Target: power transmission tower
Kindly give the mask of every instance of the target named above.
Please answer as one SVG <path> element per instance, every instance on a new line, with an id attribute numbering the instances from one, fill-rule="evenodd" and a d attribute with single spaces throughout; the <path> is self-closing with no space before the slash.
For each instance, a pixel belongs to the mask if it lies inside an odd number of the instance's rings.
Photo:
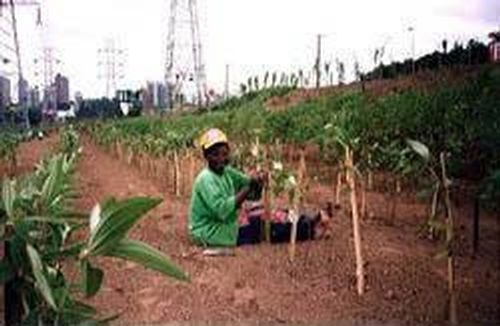
<path id="1" fill-rule="evenodd" d="M 124 78 L 124 67 L 125 51 L 117 45 L 116 39 L 106 39 L 105 42 L 104 47 L 98 50 L 98 66 L 99 74 L 98 78 L 104 79 L 105 83 L 105 93 L 107 98 L 111 98 L 115 96 L 119 81 Z"/>
<path id="2" fill-rule="evenodd" d="M 44 90 L 47 88 L 53 83 L 55 72 L 57 69 L 56 65 L 62 62 L 56 58 L 54 48 L 49 46 L 44 46 L 42 50 L 42 56 L 35 58 L 34 62 L 36 67 L 35 75 L 39 76 L 39 82 Z"/>
<path id="3" fill-rule="evenodd" d="M 412 70 L 412 74 L 415 74 L 416 69 L 415 68 L 415 28 L 412 26 L 411 26 L 407 29 L 410 34 L 411 32 L 411 58 Z"/>
<path id="4" fill-rule="evenodd" d="M 316 88 L 320 88 L 321 84 L 321 68 L 322 70 L 321 63 L 321 45 L 322 35 L 318 34 L 317 37 L 317 51 L 315 64 L 316 76 Z"/>
<path id="5" fill-rule="evenodd" d="M 200 33 L 198 9 L 196 0 L 170 0 L 170 9 L 168 25 L 165 74 L 165 82 L 168 89 L 170 100 L 170 107 L 174 108 L 174 103 L 183 102 L 184 98 L 188 95 L 189 87 L 194 85 L 195 101 L 199 107 L 202 107 L 207 93 L 205 66 L 203 62 L 202 45 Z"/>
<path id="6" fill-rule="evenodd" d="M 13 47 L 6 45 L 4 47 L 13 52 L 15 56 L 17 76 L 18 103 L 24 116 L 25 125 L 26 129 L 30 127 L 27 104 L 27 82 L 24 78 L 23 74 L 21 57 L 19 36 L 17 27 L 16 6 L 36 6 L 38 10 L 37 21 L 37 25 L 41 27 L 41 9 L 39 1 L 29 0 L 16 0 L 18 1 L 10 0 L 0 0 L 0 16 L 3 16 L 4 7 L 10 7 L 10 20 L 6 18 L 6 20 L 10 25 L 13 34 L 6 30 L 2 30 L 3 33 L 7 34 L 13 43 Z M 6 58 L 4 55 L 2 58 Z"/>
<path id="7" fill-rule="evenodd" d="M 54 79 L 57 69 L 57 65 L 62 62 L 56 57 L 54 48 L 48 46 L 44 46 L 42 50 L 42 55 L 35 59 L 35 64 L 36 68 L 35 75 L 37 76 L 41 76 L 39 81 L 43 94 L 43 106 L 42 110 L 46 116 L 54 117 L 57 107 L 56 94 L 56 90 L 54 84 Z"/>
<path id="8" fill-rule="evenodd" d="M 226 64 L 225 80 L 225 84 L 224 99 L 228 99 L 229 97 L 229 82 L 230 84 L 229 77 L 229 64 Z"/>

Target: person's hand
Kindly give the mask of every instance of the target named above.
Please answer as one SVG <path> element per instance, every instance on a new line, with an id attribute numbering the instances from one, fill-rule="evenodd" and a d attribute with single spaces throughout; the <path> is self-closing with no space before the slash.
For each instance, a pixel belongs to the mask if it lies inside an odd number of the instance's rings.
<path id="1" fill-rule="evenodd" d="M 266 171 L 262 170 L 257 173 L 257 175 L 259 182 L 262 186 L 266 186 L 268 185 L 269 177 L 269 173 Z"/>
<path id="2" fill-rule="evenodd" d="M 253 169 L 248 172 L 248 177 L 250 178 L 251 182 L 258 182 L 258 176 L 259 172 Z"/>
<path id="3" fill-rule="evenodd" d="M 250 170 L 249 176 L 252 182 L 258 184 L 262 186 L 266 184 L 267 184 L 268 178 L 268 173 L 265 171 L 260 171 L 252 170 L 251 172 Z"/>

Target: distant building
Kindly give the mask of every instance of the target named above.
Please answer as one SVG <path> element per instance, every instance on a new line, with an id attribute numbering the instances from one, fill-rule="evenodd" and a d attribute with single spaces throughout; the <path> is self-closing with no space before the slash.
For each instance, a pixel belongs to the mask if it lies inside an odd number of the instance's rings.
<path id="1" fill-rule="evenodd" d="M 75 112 L 78 112 L 82 106 L 84 100 L 83 98 L 83 94 L 81 92 L 77 91 L 74 96 L 75 102 Z"/>
<path id="2" fill-rule="evenodd" d="M 55 78 L 54 86 L 55 90 L 56 104 L 56 108 L 58 109 L 62 107 L 69 106 L 69 82 L 68 78 L 60 74 L 57 74 Z"/>
<path id="3" fill-rule="evenodd" d="M 488 35 L 490 37 L 491 41 L 488 46 L 489 50 L 490 61 L 493 62 L 500 62 L 500 31 L 496 31 L 498 32 L 493 32 Z"/>
<path id="4" fill-rule="evenodd" d="M 159 109 L 165 109 L 167 104 L 167 91 L 166 86 L 162 83 L 156 83 L 154 100 L 153 103 L 154 106 Z"/>
<path id="5" fill-rule="evenodd" d="M 144 108 L 144 109 L 149 110 L 153 108 L 154 85 L 154 83 L 152 82 L 147 82 L 144 91 L 143 90 L 142 104 Z"/>
<path id="6" fill-rule="evenodd" d="M 29 90 L 29 86 L 28 82 L 24 79 L 21 79 L 18 89 L 18 102 L 21 107 L 24 107 L 28 102 Z"/>
<path id="7" fill-rule="evenodd" d="M 52 86 L 46 87 L 43 91 L 43 99 L 42 112 L 44 117 L 49 119 L 53 119 L 56 115 L 56 109 L 57 111 L 56 104 L 57 104 L 56 97 L 57 99 L 55 88 L 53 84 Z"/>
<path id="8" fill-rule="evenodd" d="M 3 76 L 0 76 L 0 108 L 7 108 L 9 105 L 11 101 L 11 84 L 9 79 Z"/>
<path id="9" fill-rule="evenodd" d="M 165 109 L 167 106 L 167 89 L 163 83 L 157 82 L 147 82 L 145 90 L 143 96 L 143 107 L 146 109 Z"/>
<path id="10" fill-rule="evenodd" d="M 27 106 L 30 107 L 37 107 L 40 103 L 40 92 L 37 86 L 34 87 L 29 89 L 27 99 Z"/>

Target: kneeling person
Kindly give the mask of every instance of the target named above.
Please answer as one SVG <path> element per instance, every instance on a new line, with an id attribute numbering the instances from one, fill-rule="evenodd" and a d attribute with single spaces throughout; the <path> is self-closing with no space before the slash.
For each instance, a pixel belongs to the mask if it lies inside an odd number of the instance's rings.
<path id="1" fill-rule="evenodd" d="M 265 180 L 265 173 L 253 173 L 247 176 L 229 165 L 229 147 L 226 135 L 220 129 L 210 129 L 201 138 L 199 144 L 202 148 L 204 157 L 208 164 L 198 175 L 193 185 L 188 227 L 190 236 L 194 243 L 205 246 L 236 246 L 238 242 L 238 212 L 245 199 L 251 198 L 255 199 L 259 197 Z"/>

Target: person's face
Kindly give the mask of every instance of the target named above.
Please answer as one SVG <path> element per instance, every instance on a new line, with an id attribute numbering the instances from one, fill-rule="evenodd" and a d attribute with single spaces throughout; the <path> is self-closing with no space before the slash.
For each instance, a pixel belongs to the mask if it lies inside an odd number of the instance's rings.
<path id="1" fill-rule="evenodd" d="M 230 152 L 228 144 L 220 143 L 222 144 L 217 144 L 208 149 L 205 153 L 205 158 L 207 159 L 209 166 L 211 170 L 218 174 L 222 174 L 225 168 L 229 163 L 229 154 Z"/>

